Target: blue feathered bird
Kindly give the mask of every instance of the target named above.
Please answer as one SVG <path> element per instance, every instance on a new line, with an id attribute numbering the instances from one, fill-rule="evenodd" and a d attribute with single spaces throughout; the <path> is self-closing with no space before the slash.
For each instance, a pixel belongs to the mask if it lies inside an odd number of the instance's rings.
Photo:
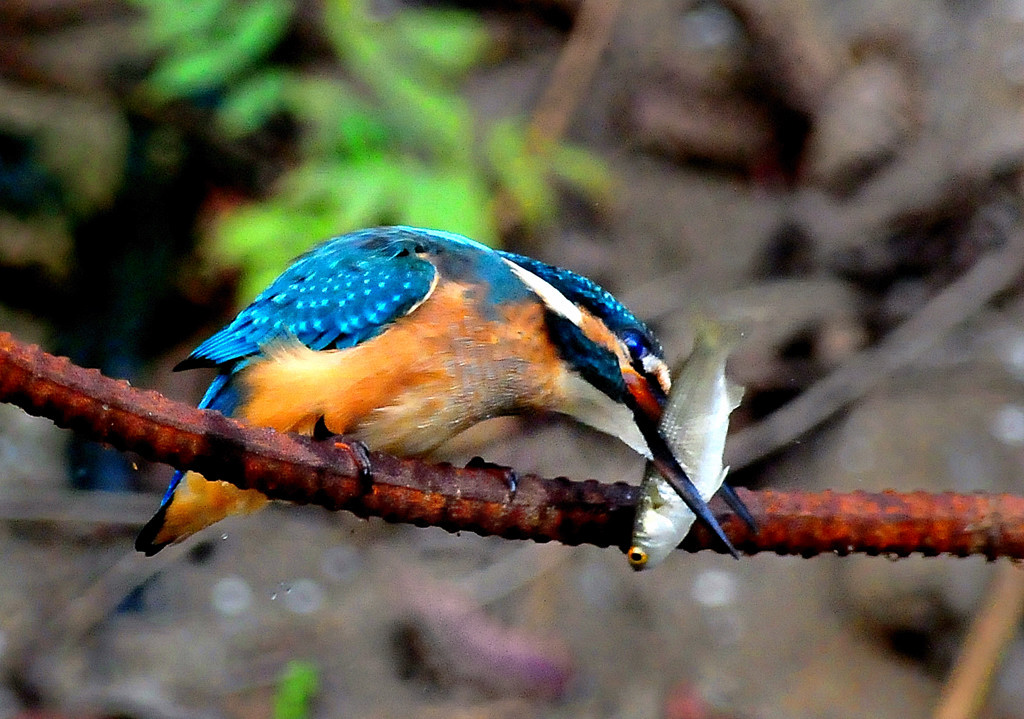
<path id="1" fill-rule="evenodd" d="M 408 227 L 384 227 L 359 231 L 328 240 L 299 258 L 228 325 L 201 344 L 176 369 L 212 367 L 219 371 L 199 405 L 258 425 L 310 435 L 317 429 L 362 440 L 369 448 L 405 456 L 427 454 L 470 426 L 496 416 L 557 411 L 614 436 L 652 460 L 696 514 L 736 553 L 708 508 L 679 465 L 657 429 L 670 379 L 661 347 L 647 327 L 609 293 L 584 276 L 524 256 L 495 250 L 454 233 Z M 254 511 L 268 501 L 262 494 L 190 472 L 177 472 L 158 511 L 137 538 L 136 549 L 150 555 L 232 514 Z M 748 518 L 734 494 L 725 497 Z"/>

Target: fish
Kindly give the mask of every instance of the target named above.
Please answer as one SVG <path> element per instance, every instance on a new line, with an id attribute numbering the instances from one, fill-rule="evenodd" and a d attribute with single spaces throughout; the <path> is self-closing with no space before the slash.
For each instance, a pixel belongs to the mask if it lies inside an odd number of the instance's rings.
<path id="1" fill-rule="evenodd" d="M 697 323 L 693 350 L 681 367 L 670 389 L 660 426 L 670 448 L 704 500 L 709 500 L 722 486 L 728 471 L 723 459 L 730 414 L 741 402 L 744 388 L 728 379 L 725 372 L 728 355 L 742 336 L 738 330 L 710 320 L 702 320 Z M 627 553 L 628 562 L 637 571 L 654 567 L 664 561 L 683 539 L 695 521 L 695 515 L 649 461 L 642 480 L 630 547 Z"/>

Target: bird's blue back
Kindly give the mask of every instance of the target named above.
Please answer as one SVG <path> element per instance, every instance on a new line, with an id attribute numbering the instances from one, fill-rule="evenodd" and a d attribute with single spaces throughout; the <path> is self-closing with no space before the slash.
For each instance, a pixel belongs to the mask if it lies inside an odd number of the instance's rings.
<path id="1" fill-rule="evenodd" d="M 397 226 L 364 230 L 328 240 L 299 258 L 228 325 L 205 341 L 178 366 L 180 370 L 204 365 L 228 368 L 250 356 L 257 355 L 268 342 L 285 337 L 294 338 L 314 350 L 350 348 L 374 336 L 425 299 L 439 270 L 448 279 L 460 280 L 486 288 L 488 305 L 525 298 L 529 294 L 494 250 L 456 234 Z"/>
<path id="2" fill-rule="evenodd" d="M 454 233 L 405 227 L 382 227 L 355 232 L 328 240 L 301 256 L 228 325 L 205 341 L 179 365 L 178 369 L 206 366 L 227 367 L 259 352 L 261 347 L 277 338 L 292 337 L 314 350 L 348 348 L 374 336 L 421 301 L 428 293 L 438 269 L 444 277 L 484 288 L 489 306 L 525 299 L 530 293 L 502 261 L 504 257 L 546 280 L 573 302 L 590 310 L 617 333 L 629 327 L 643 332 L 660 355 L 660 348 L 643 323 L 608 292 L 586 277 L 524 256 L 496 250 Z"/>

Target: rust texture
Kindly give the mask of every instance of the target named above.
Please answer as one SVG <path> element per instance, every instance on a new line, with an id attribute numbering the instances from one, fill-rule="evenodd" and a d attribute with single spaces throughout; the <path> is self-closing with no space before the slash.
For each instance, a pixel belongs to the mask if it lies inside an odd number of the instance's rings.
<path id="1" fill-rule="evenodd" d="M 983 555 L 989 558 L 1024 556 L 1024 498 L 1006 494 L 970 494 L 884 491 L 876 493 L 857 491 L 846 493 L 830 491 L 814 493 L 738 490 L 760 525 L 756 535 L 735 517 L 728 517 L 723 527 L 740 550 L 746 553 L 771 552 L 809 557 L 827 552 L 843 555 L 854 553 L 900 557 L 916 552 L 929 556 L 944 554 L 959 556 Z M 701 526 L 687 538 L 684 548 L 696 549 L 713 543 L 713 539 Z"/>
<path id="2" fill-rule="evenodd" d="M 145 457 L 261 491 L 269 497 L 401 522 L 510 538 L 626 548 L 629 540 L 637 490 L 636 486 L 520 475 L 516 495 L 509 494 L 504 470 L 485 468 L 464 469 L 370 453 L 372 477 L 361 477 L 357 453 L 341 440 L 321 441 L 248 426 L 214 412 L 199 410 L 85 369 L 0 333 L 0 399 L 94 439 Z M 741 551 L 800 555 L 864 553 L 903 556 L 912 553 L 1024 558 L 1024 498 L 1009 495 L 837 492 L 812 493 L 739 490 L 759 525 L 756 534 L 722 507 L 722 524 Z M 692 551 L 720 546 L 700 527 L 682 545 Z"/>

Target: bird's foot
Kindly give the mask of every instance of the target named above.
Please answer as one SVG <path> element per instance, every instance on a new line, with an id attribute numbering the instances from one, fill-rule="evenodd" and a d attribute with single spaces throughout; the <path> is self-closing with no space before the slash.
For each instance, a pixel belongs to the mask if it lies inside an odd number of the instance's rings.
<path id="1" fill-rule="evenodd" d="M 341 436 L 341 441 L 350 453 L 358 468 L 359 480 L 368 488 L 372 478 L 372 465 L 368 447 L 363 441 L 353 438 L 348 438 Z"/>
<path id="2" fill-rule="evenodd" d="M 335 446 L 345 448 L 353 459 L 358 469 L 358 478 L 361 483 L 368 486 L 372 477 L 372 465 L 368 448 L 363 441 L 343 435 L 334 434 L 327 428 L 323 417 L 319 417 L 314 427 L 312 437 L 316 441 L 326 441 L 331 440 L 335 442 Z"/>
<path id="3" fill-rule="evenodd" d="M 489 462 L 478 456 L 473 456 L 465 466 L 468 469 L 481 469 L 500 470 L 504 471 L 506 483 L 509 491 L 509 501 L 514 500 L 518 486 L 518 477 L 514 469 L 503 466 L 495 463 Z"/>

